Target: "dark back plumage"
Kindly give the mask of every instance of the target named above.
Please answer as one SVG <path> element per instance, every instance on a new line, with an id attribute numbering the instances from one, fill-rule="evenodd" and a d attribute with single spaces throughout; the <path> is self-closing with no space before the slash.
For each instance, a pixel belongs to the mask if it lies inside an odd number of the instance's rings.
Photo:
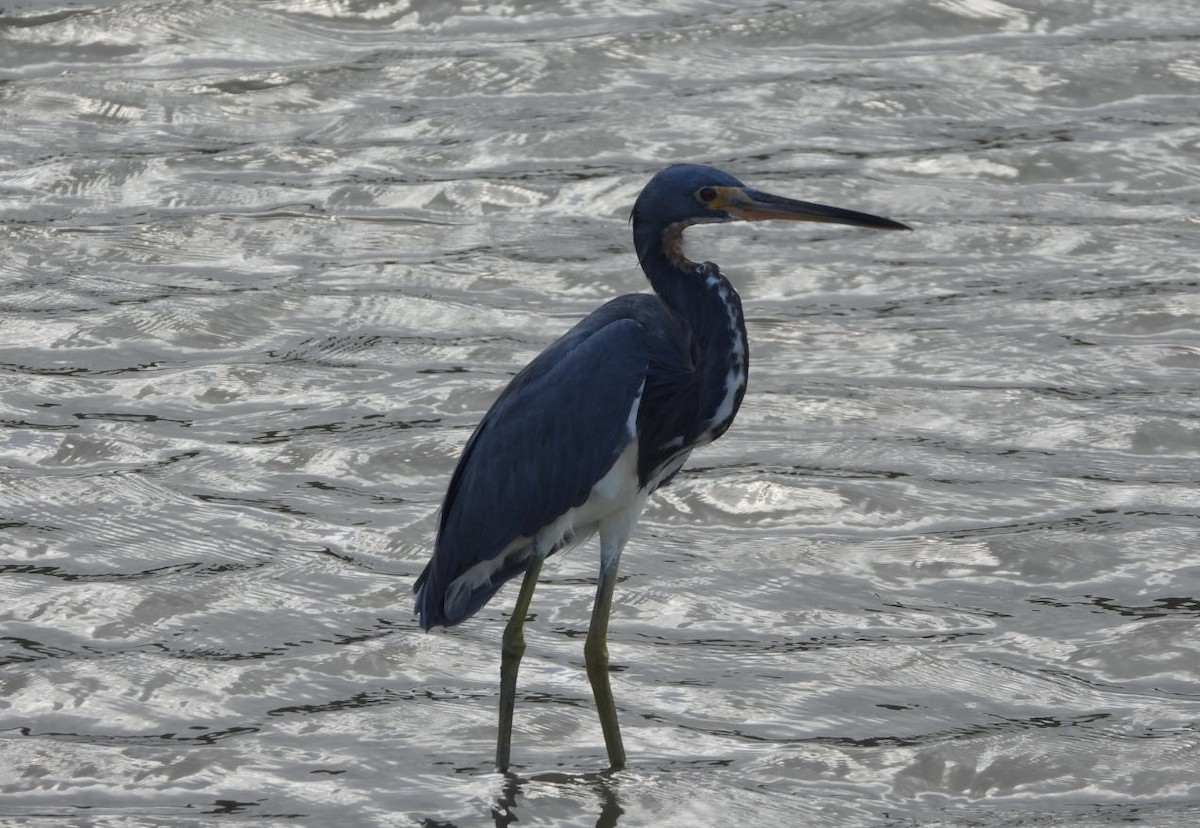
<path id="1" fill-rule="evenodd" d="M 482 420 L 465 447 L 443 503 L 434 555 L 416 584 L 418 612 L 424 628 L 458 623 L 474 614 L 509 579 L 522 572 L 534 550 L 528 545 L 510 549 L 515 539 L 533 537 L 567 510 L 580 506 L 632 439 L 639 439 L 639 459 L 656 457 L 656 452 L 640 449 L 647 435 L 657 434 L 668 420 L 651 414 L 695 408 L 695 374 L 688 331 L 682 320 L 653 295 L 637 294 L 618 297 L 596 310 L 538 356 L 513 379 Z M 473 567 L 495 560 L 508 549 L 507 559 L 499 561 L 486 580 L 455 596 L 449 585 Z M 636 434 L 627 429 L 631 408 L 641 392 Z"/>

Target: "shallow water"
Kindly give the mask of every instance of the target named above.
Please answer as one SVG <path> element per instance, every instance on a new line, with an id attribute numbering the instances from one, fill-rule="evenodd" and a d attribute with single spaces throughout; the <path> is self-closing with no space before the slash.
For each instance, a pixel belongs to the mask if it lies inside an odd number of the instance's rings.
<path id="1" fill-rule="evenodd" d="M 178 2 L 11 4 L 0 12 L 0 305 L 0 660 L 0 823 L 99 826 L 233 824 L 996 826 L 1194 825 L 1200 817 L 1200 279 L 1196 264 L 1200 193 L 1200 14 L 1191 0 L 664 3 Z M 608 776 L 581 657 L 597 557 L 591 545 L 547 564 L 529 627 L 511 779 L 492 772 L 499 633 L 515 587 L 462 627 L 424 636 L 411 615 L 410 587 L 431 549 L 434 515 L 458 452 L 493 396 L 525 361 L 606 297 L 646 288 L 632 254 L 627 210 L 649 175 L 670 160 L 709 162 L 769 191 L 890 215 L 915 226 L 912 234 L 757 224 L 693 229 L 691 254 L 720 262 L 742 292 L 752 341 L 751 389 L 737 424 L 654 499 L 624 557 L 609 641 L 630 769 Z"/>

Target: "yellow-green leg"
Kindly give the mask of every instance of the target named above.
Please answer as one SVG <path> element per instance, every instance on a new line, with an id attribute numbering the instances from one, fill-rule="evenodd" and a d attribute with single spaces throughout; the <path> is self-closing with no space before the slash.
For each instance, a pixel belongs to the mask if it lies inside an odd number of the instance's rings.
<path id="1" fill-rule="evenodd" d="M 611 603 L 617 576 L 617 567 L 620 551 L 618 546 L 615 555 L 604 555 L 592 617 L 584 648 L 586 669 L 594 694 L 611 770 L 621 770 L 625 765 L 625 756 L 615 704 L 609 680 L 609 659 L 606 640 Z"/>
<path id="2" fill-rule="evenodd" d="M 516 686 L 520 662 L 525 650 L 523 627 L 543 561 L 541 557 L 535 556 L 530 562 L 525 574 L 516 603 L 503 635 L 502 644 L 499 722 L 496 756 L 496 769 L 501 772 L 507 771 L 510 763 L 512 730 L 516 695 Z"/>

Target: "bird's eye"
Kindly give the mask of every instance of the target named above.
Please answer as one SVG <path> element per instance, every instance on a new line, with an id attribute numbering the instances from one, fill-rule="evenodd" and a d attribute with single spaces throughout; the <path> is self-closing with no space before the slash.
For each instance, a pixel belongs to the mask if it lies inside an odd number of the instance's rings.
<path id="1" fill-rule="evenodd" d="M 707 204 L 713 201 L 717 198 L 717 190 L 713 187 L 706 186 L 698 190 L 696 194 L 698 199 L 702 202 Z"/>

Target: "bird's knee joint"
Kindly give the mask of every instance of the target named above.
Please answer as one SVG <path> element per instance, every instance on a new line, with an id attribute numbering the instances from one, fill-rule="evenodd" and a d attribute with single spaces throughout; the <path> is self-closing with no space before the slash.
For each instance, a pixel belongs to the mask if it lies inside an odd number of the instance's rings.
<path id="1" fill-rule="evenodd" d="M 503 641 L 501 650 L 502 660 L 507 661 L 515 660 L 518 661 L 522 658 L 526 648 L 526 644 L 523 637 L 515 637 L 511 638 L 507 638 Z"/>
<path id="2" fill-rule="evenodd" d="M 609 661 L 609 654 L 606 644 L 603 640 L 595 641 L 589 639 L 585 644 L 584 651 L 585 661 L 589 666 L 594 663 L 604 665 L 606 668 Z"/>

